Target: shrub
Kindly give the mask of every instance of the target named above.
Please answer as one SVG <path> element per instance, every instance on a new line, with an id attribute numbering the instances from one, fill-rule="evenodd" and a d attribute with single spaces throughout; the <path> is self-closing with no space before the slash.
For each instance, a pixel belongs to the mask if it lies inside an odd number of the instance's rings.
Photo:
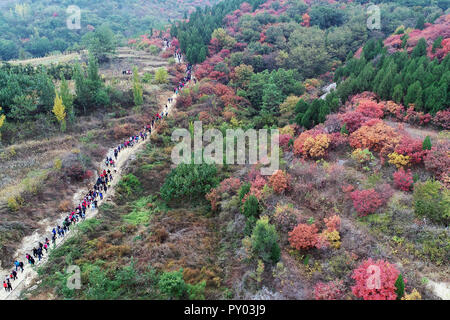
<path id="1" fill-rule="evenodd" d="M 7 203 L 9 210 L 14 211 L 18 211 L 22 206 L 24 202 L 22 198 L 19 196 L 13 196 L 8 198 Z"/>
<path id="2" fill-rule="evenodd" d="M 183 268 L 178 271 L 170 272 L 166 272 L 162 274 L 159 280 L 158 285 L 159 289 L 163 295 L 169 298 L 176 298 L 181 299 L 187 289 L 186 284 L 183 278 Z"/>
<path id="3" fill-rule="evenodd" d="M 362 125 L 364 123 L 371 118 L 361 115 L 361 113 L 355 111 L 351 111 L 345 113 L 341 115 L 341 119 L 344 124 L 343 128 L 341 129 L 341 133 L 346 134 L 352 133 L 359 129 Z"/>
<path id="4" fill-rule="evenodd" d="M 259 203 L 258 199 L 253 195 L 250 195 L 244 203 L 242 210 L 243 215 L 247 218 L 256 218 L 258 217 L 260 212 Z"/>
<path id="5" fill-rule="evenodd" d="M 302 224 L 298 224 L 289 234 L 289 242 L 292 247 L 298 250 L 302 250 L 303 249 L 307 250 L 315 247 L 318 243 L 318 228 L 314 225 Z"/>
<path id="6" fill-rule="evenodd" d="M 355 296 L 359 298 L 363 298 L 365 300 L 395 300 L 397 297 L 395 284 L 398 278 L 400 272 L 395 267 L 395 266 L 383 260 L 374 261 L 370 258 L 365 261 L 357 268 L 353 272 L 352 277 L 356 282 L 355 286 L 352 287 L 352 291 Z"/>
<path id="7" fill-rule="evenodd" d="M 422 149 L 425 150 L 430 150 L 432 149 L 432 145 L 431 140 L 429 136 L 426 136 L 426 137 L 423 142 L 422 145 Z"/>
<path id="8" fill-rule="evenodd" d="M 299 216 L 300 216 L 300 212 L 291 204 L 287 204 L 283 205 L 277 204 L 274 215 L 274 221 L 276 226 L 281 232 L 286 233 L 293 229 L 297 225 Z"/>
<path id="9" fill-rule="evenodd" d="M 250 192 L 251 186 L 251 184 L 249 183 L 244 183 L 240 188 L 238 193 L 239 197 L 239 200 L 242 201 L 246 195 Z"/>
<path id="10" fill-rule="evenodd" d="M 141 183 L 137 177 L 132 174 L 128 174 L 121 179 L 117 186 L 117 192 L 125 196 L 129 197 L 133 195 L 135 196 L 141 193 L 142 192 L 142 188 Z"/>
<path id="11" fill-rule="evenodd" d="M 392 153 L 388 155 L 389 160 L 388 162 L 395 165 L 398 168 L 402 168 L 409 165 L 410 163 L 410 157 L 399 154 L 395 152 Z"/>
<path id="12" fill-rule="evenodd" d="M 417 290 L 418 289 L 413 289 L 413 291 L 409 294 L 405 294 L 404 297 L 401 298 L 401 300 L 422 300 L 422 298 L 420 294 Z"/>
<path id="13" fill-rule="evenodd" d="M 276 193 L 280 194 L 287 190 L 289 186 L 289 178 L 288 174 L 287 174 L 281 170 L 277 170 L 270 178 L 269 180 L 269 184 Z"/>
<path id="14" fill-rule="evenodd" d="M 395 151 L 395 153 L 400 154 L 398 155 L 408 156 L 411 162 L 412 163 L 417 164 L 421 163 L 426 155 L 426 151 L 422 150 L 422 143 L 418 140 L 405 136 L 404 135 L 401 139 L 400 143 L 396 146 Z"/>
<path id="15" fill-rule="evenodd" d="M 368 149 L 364 149 L 356 148 L 352 153 L 351 158 L 356 161 L 362 164 L 364 164 L 374 160 L 375 158 L 372 153 Z"/>
<path id="16" fill-rule="evenodd" d="M 322 158 L 326 156 L 326 154 L 327 150 L 330 145 L 330 138 L 325 134 L 320 134 L 315 137 L 308 137 L 305 141 L 303 145 L 303 154 L 310 157 L 314 159 Z"/>
<path id="17" fill-rule="evenodd" d="M 218 202 L 220 198 L 220 196 L 216 188 L 214 188 L 205 196 L 206 200 L 210 201 L 212 211 L 217 211 L 218 207 Z"/>
<path id="18" fill-rule="evenodd" d="M 290 142 L 293 138 L 292 135 L 288 134 L 280 134 L 279 137 L 279 145 L 284 149 L 282 150 L 287 150 L 289 147 Z"/>
<path id="19" fill-rule="evenodd" d="M 251 239 L 252 251 L 256 256 L 260 258 L 265 262 L 270 262 L 275 263 L 279 261 L 281 252 L 280 248 L 277 242 L 278 240 L 278 236 L 275 229 L 273 225 L 269 224 L 268 217 L 263 217 L 257 221 L 252 233 Z"/>
<path id="20" fill-rule="evenodd" d="M 339 249 L 341 245 L 340 236 L 339 232 L 336 230 L 330 231 L 332 230 L 324 230 L 320 235 L 319 237 L 321 238 L 322 242 L 322 246 L 326 247 L 331 246 L 332 248 Z M 323 243 L 325 240 L 326 242 L 327 243 Z"/>
<path id="21" fill-rule="evenodd" d="M 384 108 L 383 104 L 379 104 L 372 100 L 364 99 L 360 100 L 360 101 L 356 111 L 360 113 L 364 116 L 370 118 L 382 118 L 384 113 L 383 108 L 384 110 Z"/>
<path id="22" fill-rule="evenodd" d="M 205 295 L 206 281 L 202 281 L 194 285 L 191 284 L 187 284 L 187 294 L 190 300 L 203 300 L 205 299 Z"/>
<path id="23" fill-rule="evenodd" d="M 399 189 L 405 191 L 409 191 L 414 182 L 413 181 L 413 177 L 411 171 L 411 170 L 406 171 L 402 168 L 401 167 L 398 171 L 393 174 L 394 181 L 394 185 Z"/>
<path id="24" fill-rule="evenodd" d="M 425 182 L 416 184 L 414 188 L 413 199 L 415 213 L 419 216 L 424 216 L 429 217 L 432 221 L 447 223 L 450 221 L 450 191 L 445 188 L 442 191 L 442 187 L 439 181 L 432 180 L 428 180 Z"/>
<path id="25" fill-rule="evenodd" d="M 436 113 L 434 119 L 433 117 L 432 121 L 435 125 L 439 127 L 447 130 L 450 129 L 450 111 L 446 110 L 441 110 Z"/>
<path id="26" fill-rule="evenodd" d="M 426 169 L 432 172 L 436 177 L 440 178 L 444 173 L 448 173 L 450 170 L 450 144 L 447 142 L 441 142 L 443 143 L 438 143 L 434 146 L 430 150 L 424 160 L 424 162 Z"/>
<path id="27" fill-rule="evenodd" d="M 338 215 L 334 215 L 329 218 L 325 218 L 324 221 L 326 226 L 329 231 L 339 231 L 340 229 L 341 224 L 341 220 L 339 216 Z"/>
<path id="28" fill-rule="evenodd" d="M 71 166 L 65 169 L 65 175 L 69 177 L 71 180 L 76 181 L 81 181 L 83 180 L 85 175 L 85 171 L 83 167 L 80 163 L 76 163 Z"/>
<path id="29" fill-rule="evenodd" d="M 388 151 L 393 150 L 400 140 L 399 134 L 392 128 L 380 121 L 372 125 L 365 125 L 360 128 L 356 131 L 351 134 L 349 140 L 350 145 L 355 148 L 368 149 L 372 151 L 386 154 Z"/>
<path id="30" fill-rule="evenodd" d="M 373 189 L 367 190 L 356 190 L 351 193 L 351 198 L 353 202 L 354 207 L 360 216 L 365 216 L 374 213 L 378 208 L 382 206 L 383 202 L 382 198 L 381 198 L 380 194 Z"/>
<path id="31" fill-rule="evenodd" d="M 161 195 L 164 200 L 169 201 L 176 199 L 180 201 L 187 198 L 190 201 L 195 198 L 199 199 L 205 196 L 213 188 L 217 186 L 218 182 L 217 173 L 217 169 L 215 165 L 205 164 L 196 165 L 194 164 L 180 164 L 169 173 L 160 191 Z"/>
<path id="32" fill-rule="evenodd" d="M 341 299 L 344 294 L 344 287 L 343 282 L 341 279 L 340 281 L 336 280 L 335 281 L 327 282 L 328 283 L 321 282 L 317 283 L 314 288 L 314 296 L 316 300 L 337 300 Z"/>

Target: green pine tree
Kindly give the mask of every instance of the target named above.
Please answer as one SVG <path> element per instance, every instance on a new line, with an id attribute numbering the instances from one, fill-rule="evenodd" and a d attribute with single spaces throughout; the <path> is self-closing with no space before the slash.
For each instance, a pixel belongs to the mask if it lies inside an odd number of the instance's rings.
<path id="1" fill-rule="evenodd" d="M 426 136 L 426 137 L 423 142 L 422 147 L 423 150 L 431 150 L 432 146 L 432 144 L 430 136 Z"/>
<path id="2" fill-rule="evenodd" d="M 405 290 L 405 284 L 403 278 L 403 277 L 400 273 L 395 283 L 397 298 L 397 300 L 402 300 L 400 299 L 404 296 Z"/>

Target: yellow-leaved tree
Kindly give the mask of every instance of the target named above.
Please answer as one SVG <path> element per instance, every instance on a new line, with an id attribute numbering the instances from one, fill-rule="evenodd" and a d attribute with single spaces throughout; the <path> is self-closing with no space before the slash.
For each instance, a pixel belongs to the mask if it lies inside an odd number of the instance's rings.
<path id="1" fill-rule="evenodd" d="M 0 131 L 1 129 L 4 124 L 6 117 L 4 114 L 2 115 L 0 115 Z M 0 108 L 0 112 L 1 112 L 2 108 L 1 106 Z M 1 139 L 1 131 L 0 133 L 0 141 Z"/>
<path id="2" fill-rule="evenodd" d="M 59 92 L 56 92 L 55 97 L 53 110 L 52 111 L 60 124 L 61 130 L 63 133 L 66 129 L 66 120 L 65 122 L 66 114 L 65 107 L 63 104 L 62 99 L 58 93 Z"/>
<path id="3" fill-rule="evenodd" d="M 155 82 L 158 84 L 166 84 L 168 81 L 168 73 L 166 69 L 161 67 L 162 68 L 157 69 L 155 73 Z"/>

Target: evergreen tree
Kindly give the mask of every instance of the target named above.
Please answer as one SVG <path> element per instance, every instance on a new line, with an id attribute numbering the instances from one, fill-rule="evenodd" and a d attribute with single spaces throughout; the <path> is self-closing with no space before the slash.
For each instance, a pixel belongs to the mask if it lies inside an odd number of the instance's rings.
<path id="1" fill-rule="evenodd" d="M 265 87 L 263 91 L 263 95 L 262 99 L 263 103 L 263 109 L 269 114 L 274 115 L 278 112 L 278 108 L 281 103 L 283 103 L 284 98 L 283 97 L 281 90 L 273 83 L 268 83 Z"/>
<path id="2" fill-rule="evenodd" d="M 424 56 L 427 54 L 427 44 L 425 39 L 423 38 L 421 38 L 418 42 L 416 46 L 413 50 L 411 56 L 414 58 L 416 58 Z"/>
<path id="3" fill-rule="evenodd" d="M 278 236 L 275 227 L 268 222 L 268 217 L 263 217 L 257 221 L 252 233 L 251 240 L 252 251 L 254 255 L 258 257 L 267 263 L 277 263 L 280 259 L 281 251 L 277 241 L 278 241 Z"/>
<path id="4" fill-rule="evenodd" d="M 329 106 L 324 100 L 320 100 L 321 104 L 319 109 L 318 122 L 321 123 L 325 122 L 327 115 L 331 113 L 330 107 Z"/>
<path id="5" fill-rule="evenodd" d="M 426 136 L 426 137 L 423 142 L 422 147 L 423 150 L 431 150 L 432 146 L 431 140 L 430 136 Z"/>
<path id="6" fill-rule="evenodd" d="M 424 29 L 425 19 L 423 15 L 419 16 L 418 20 L 417 20 L 415 28 L 418 29 L 422 30 Z"/>
<path id="7" fill-rule="evenodd" d="M 397 84 L 394 88 L 392 96 L 393 100 L 394 101 L 399 104 L 401 104 L 403 97 L 403 88 L 401 84 Z"/>
<path id="8" fill-rule="evenodd" d="M 408 88 L 407 93 L 404 99 L 405 105 L 407 106 L 411 103 L 415 105 L 416 110 L 420 111 L 422 109 L 423 105 L 423 97 L 422 89 L 421 85 L 419 81 L 417 81 L 414 83 Z"/>
<path id="9" fill-rule="evenodd" d="M 298 125 L 302 125 L 302 119 L 304 114 L 305 114 L 309 107 L 309 104 L 302 99 L 300 99 L 297 103 L 295 107 L 295 115 L 296 113 L 295 121 Z"/>
<path id="10" fill-rule="evenodd" d="M 397 295 L 397 300 L 402 300 L 400 299 L 404 296 L 405 284 L 403 278 L 403 277 L 400 273 L 395 283 L 396 291 L 395 291 Z"/>

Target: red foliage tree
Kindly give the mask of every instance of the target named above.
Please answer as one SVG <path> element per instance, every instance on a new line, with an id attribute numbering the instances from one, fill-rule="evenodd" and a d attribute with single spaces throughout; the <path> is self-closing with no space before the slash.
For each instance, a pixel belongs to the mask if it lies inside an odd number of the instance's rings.
<path id="1" fill-rule="evenodd" d="M 357 130 L 361 127 L 363 123 L 364 123 L 371 118 L 367 117 L 356 111 L 350 111 L 341 115 L 341 118 L 342 122 L 346 124 L 346 129 L 347 129 L 349 133 L 351 133 Z"/>
<path id="2" fill-rule="evenodd" d="M 353 272 L 352 277 L 356 282 L 355 286 L 352 287 L 352 291 L 355 296 L 359 298 L 363 298 L 365 300 L 395 300 L 397 297 L 395 284 L 400 273 L 393 264 L 391 264 L 383 260 L 374 261 L 370 258 L 365 261 L 357 268 Z"/>
<path id="3" fill-rule="evenodd" d="M 411 171 L 411 170 L 406 171 L 402 168 L 401 167 L 398 171 L 393 174 L 394 182 L 395 186 L 399 189 L 404 191 L 408 191 L 410 190 L 412 185 L 413 185 L 413 177 Z"/>
<path id="4" fill-rule="evenodd" d="M 374 213 L 377 209 L 383 205 L 383 200 L 379 193 L 372 189 L 367 190 L 356 190 L 351 193 L 351 198 L 353 202 L 354 207 L 360 216 L 365 216 Z"/>
<path id="5" fill-rule="evenodd" d="M 384 105 L 380 103 L 381 104 L 379 104 L 372 100 L 366 99 L 360 101 L 356 111 L 362 114 L 363 116 L 371 118 L 382 118 L 384 114 Z"/>

